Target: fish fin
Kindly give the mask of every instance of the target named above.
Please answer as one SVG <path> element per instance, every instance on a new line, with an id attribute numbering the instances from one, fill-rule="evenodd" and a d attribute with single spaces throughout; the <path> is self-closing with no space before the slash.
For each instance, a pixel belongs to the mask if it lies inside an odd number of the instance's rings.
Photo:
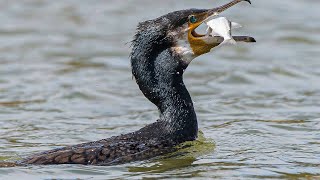
<path id="1" fill-rule="evenodd" d="M 233 22 L 231 22 L 231 29 L 235 29 L 243 27 L 238 23 L 234 22 Z"/>
<path id="2" fill-rule="evenodd" d="M 226 38 L 228 39 L 225 38 L 223 42 L 222 41 L 221 45 L 224 44 L 229 44 L 234 45 L 238 43 L 232 38 Z"/>
<path id="3" fill-rule="evenodd" d="M 209 25 L 206 31 L 207 34 L 212 34 L 212 28 L 210 28 Z"/>
<path id="4" fill-rule="evenodd" d="M 236 45 L 237 43 L 233 38 L 229 40 L 229 43 L 233 45 Z"/>

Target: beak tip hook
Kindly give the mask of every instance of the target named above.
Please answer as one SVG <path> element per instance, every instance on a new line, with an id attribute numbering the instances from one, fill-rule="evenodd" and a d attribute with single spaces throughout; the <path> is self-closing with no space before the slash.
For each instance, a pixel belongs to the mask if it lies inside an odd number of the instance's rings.
<path id="1" fill-rule="evenodd" d="M 243 0 L 246 1 L 251 4 L 252 4 L 250 0 Z"/>

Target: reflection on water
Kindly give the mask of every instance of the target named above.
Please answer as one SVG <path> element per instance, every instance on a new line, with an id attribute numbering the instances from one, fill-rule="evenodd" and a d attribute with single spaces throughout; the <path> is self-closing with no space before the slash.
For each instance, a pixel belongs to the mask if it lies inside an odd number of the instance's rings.
<path id="1" fill-rule="evenodd" d="M 0 168 L 0 180 L 23 176 L 27 179 L 72 178 L 86 179 L 127 178 L 183 178 L 190 177 L 228 179 L 264 179 L 278 178 L 289 179 L 306 178 L 315 179 L 320 178 L 320 89 L 319 81 L 320 73 L 319 49 L 320 45 L 320 24 L 318 17 L 319 1 L 304 1 L 292 0 L 272 1 L 254 1 L 252 6 L 243 3 L 225 13 L 230 19 L 243 25 L 243 29 L 236 33 L 253 35 L 257 40 L 257 44 L 240 44 L 234 47 L 223 47 L 196 59 L 188 69 L 185 75 L 185 81 L 193 97 L 201 129 L 207 139 L 214 139 L 215 145 L 204 139 L 185 145 L 183 149 L 174 154 L 148 161 L 109 167 L 80 166 L 76 165 Z M 96 0 L 45 1 L 33 0 L 23 1 L 0 1 L 0 160 L 12 161 L 28 154 L 63 146 L 101 139 L 137 129 L 157 119 L 157 112 L 152 104 L 144 98 L 131 77 L 128 57 L 130 50 L 130 44 L 137 22 L 159 16 L 170 11 L 187 8 L 213 7 L 226 2 L 166 0 L 161 2 L 140 0 L 119 1 L 113 0 L 106 1 Z"/>
<path id="2" fill-rule="evenodd" d="M 144 173 L 162 173 L 179 169 L 190 166 L 200 157 L 210 153 L 214 151 L 215 145 L 211 140 L 205 138 L 202 132 L 200 130 L 198 140 L 191 142 L 187 142 L 182 144 L 177 147 L 177 151 L 166 155 L 161 157 L 156 158 L 149 163 L 148 164 L 144 164 L 131 166 L 129 168 L 129 172 Z"/>

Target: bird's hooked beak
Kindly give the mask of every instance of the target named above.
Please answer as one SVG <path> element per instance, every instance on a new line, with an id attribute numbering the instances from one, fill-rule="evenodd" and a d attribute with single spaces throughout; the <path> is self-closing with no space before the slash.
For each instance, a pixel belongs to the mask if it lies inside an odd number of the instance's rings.
<path id="1" fill-rule="evenodd" d="M 235 5 L 239 3 L 239 2 L 246 1 L 251 4 L 251 1 L 249 0 L 234 0 L 226 4 L 219 7 L 208 10 L 205 14 L 206 14 L 207 18 L 209 17 L 210 18 L 211 16 L 215 16 L 219 15 L 222 12 Z"/>
<path id="2" fill-rule="evenodd" d="M 202 35 L 195 32 L 195 31 L 201 24 L 205 23 L 210 20 L 217 16 L 224 11 L 237 4 L 243 1 L 247 1 L 251 4 L 250 0 L 234 0 L 232 1 L 219 7 L 207 10 L 207 11 L 198 14 L 190 15 L 189 17 L 189 21 L 188 40 L 193 51 L 196 56 L 200 55 L 208 52 L 213 48 L 217 46 L 221 43 L 222 43 L 224 39 L 225 38 L 216 36 L 212 37 L 212 36 L 208 34 Z M 249 36 L 233 36 L 233 37 L 235 41 L 250 42 L 255 42 L 255 39 Z"/>

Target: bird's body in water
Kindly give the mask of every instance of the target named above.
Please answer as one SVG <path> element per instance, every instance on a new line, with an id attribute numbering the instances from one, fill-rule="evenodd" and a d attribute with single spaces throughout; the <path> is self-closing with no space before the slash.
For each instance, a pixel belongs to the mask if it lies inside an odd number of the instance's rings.
<path id="1" fill-rule="evenodd" d="M 160 115 L 159 119 L 155 122 L 146 126 L 139 130 L 131 133 L 97 141 L 56 149 L 33 155 L 15 163 L 15 165 L 36 165 L 61 164 L 110 165 L 146 159 L 170 152 L 175 151 L 175 146 L 186 141 L 194 141 L 197 137 L 198 127 L 196 115 L 190 95 L 183 82 L 183 75 L 185 70 L 188 66 L 192 59 L 208 52 L 213 48 L 217 46 L 223 41 L 223 37 L 213 37 L 209 35 L 201 35 L 196 33 L 195 29 L 208 20 L 230 7 L 242 1 L 243 0 L 235 0 L 227 4 L 213 9 L 193 9 L 177 11 L 167 14 L 158 18 L 140 23 L 137 28 L 137 32 L 132 43 L 131 61 L 132 73 L 140 89 L 146 98 L 158 107 Z M 234 36 L 235 41 L 254 42 L 253 38 L 245 36 Z"/>

